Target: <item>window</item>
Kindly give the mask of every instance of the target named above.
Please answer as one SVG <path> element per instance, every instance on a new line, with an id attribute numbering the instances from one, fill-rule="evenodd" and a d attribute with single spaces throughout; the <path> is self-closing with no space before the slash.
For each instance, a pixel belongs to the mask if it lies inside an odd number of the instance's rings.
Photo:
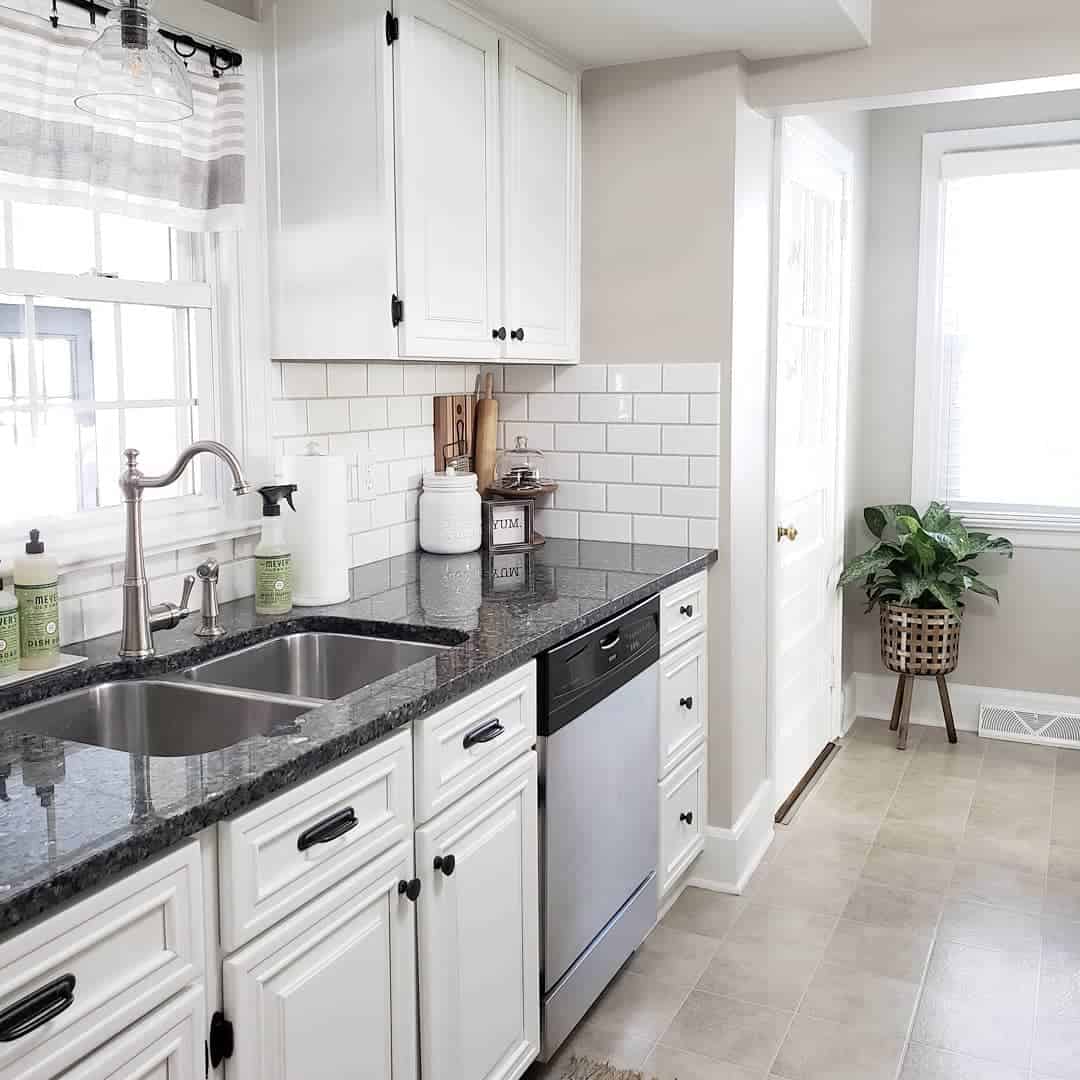
<path id="1" fill-rule="evenodd" d="M 1076 253 L 1080 248 L 1080 124 L 1070 123 L 927 135 L 924 145 L 923 211 L 912 497 L 920 503 L 936 498 L 946 501 L 971 524 L 1008 529 L 1025 544 L 1080 546 L 1080 450 L 1074 438 L 1076 400 L 1080 399 L 1080 323 L 1076 322 Z"/>

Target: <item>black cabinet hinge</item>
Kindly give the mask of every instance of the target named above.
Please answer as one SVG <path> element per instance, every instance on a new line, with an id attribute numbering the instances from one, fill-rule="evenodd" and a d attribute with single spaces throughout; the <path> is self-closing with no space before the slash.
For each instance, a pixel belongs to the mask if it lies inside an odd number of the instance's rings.
<path id="1" fill-rule="evenodd" d="M 226 1019 L 224 1013 L 219 1011 L 214 1013 L 211 1021 L 208 1044 L 210 1061 L 213 1068 L 217 1068 L 222 1061 L 232 1057 L 234 1049 L 234 1033 L 233 1024 Z"/>
<path id="2" fill-rule="evenodd" d="M 394 16 L 393 11 L 386 11 L 385 29 L 387 45 L 391 45 L 400 38 L 400 22 L 398 17 Z"/>
<path id="3" fill-rule="evenodd" d="M 404 318 L 404 303 L 396 294 L 392 294 L 390 309 L 392 324 L 395 328 L 401 324 Z"/>

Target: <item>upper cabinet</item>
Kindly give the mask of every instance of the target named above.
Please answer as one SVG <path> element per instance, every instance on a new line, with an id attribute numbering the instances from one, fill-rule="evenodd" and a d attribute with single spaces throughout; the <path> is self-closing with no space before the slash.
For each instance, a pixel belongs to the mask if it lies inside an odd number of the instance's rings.
<path id="1" fill-rule="evenodd" d="M 268 10 L 274 50 L 269 96 L 273 356 L 278 359 L 439 359 L 575 362 L 579 354 L 579 75 L 557 65 L 478 15 L 447 0 L 398 0 L 393 13 L 370 0 L 311 0 L 303 5 L 277 0 Z"/>

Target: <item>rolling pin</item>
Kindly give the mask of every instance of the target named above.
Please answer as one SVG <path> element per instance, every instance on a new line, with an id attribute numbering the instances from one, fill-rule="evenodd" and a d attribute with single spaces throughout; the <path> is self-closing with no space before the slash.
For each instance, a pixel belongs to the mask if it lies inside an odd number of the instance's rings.
<path id="1" fill-rule="evenodd" d="M 479 493 L 483 496 L 494 481 L 498 416 L 498 401 L 493 398 L 493 376 L 489 373 L 485 377 L 483 393 L 476 404 L 475 413 L 475 434 L 473 447 L 474 465 Z"/>

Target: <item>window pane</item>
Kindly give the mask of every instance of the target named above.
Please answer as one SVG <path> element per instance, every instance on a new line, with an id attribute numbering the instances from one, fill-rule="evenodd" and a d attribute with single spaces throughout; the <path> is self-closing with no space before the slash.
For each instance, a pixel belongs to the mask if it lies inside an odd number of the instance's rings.
<path id="1" fill-rule="evenodd" d="M 126 410 L 127 445 L 140 450 L 140 466 L 146 473 L 161 473 L 172 465 L 182 447 L 189 440 L 180 437 L 176 407 L 158 408 Z M 181 476 L 175 484 L 167 488 L 146 490 L 143 497 L 147 500 L 162 500 L 196 492 L 201 462 L 194 462 Z"/>
<path id="2" fill-rule="evenodd" d="M 95 266 L 93 220 L 90 211 L 82 208 L 21 203 L 12 203 L 13 264 L 15 268 L 60 273 L 84 273 Z"/>
<path id="3" fill-rule="evenodd" d="M 1052 507 L 1080 507 L 1080 455 L 1073 437 L 1075 405 L 1080 390 L 1080 329 L 1075 318 L 1075 253 L 1080 247 L 1080 170 L 968 177 L 949 181 L 946 188 L 942 312 L 943 346 L 951 377 L 951 404 L 947 464 L 947 497 L 955 502 L 1000 503 Z"/>
<path id="4" fill-rule="evenodd" d="M 171 309 L 137 305 L 124 305 L 121 309 L 121 338 L 123 357 L 123 383 L 125 400 L 170 400 L 180 396 L 176 360 L 177 324 L 186 320 L 186 313 Z"/>
<path id="5" fill-rule="evenodd" d="M 79 487 L 82 473 L 79 461 L 79 434 L 75 417 L 70 409 L 31 413 L 28 409 L 9 413 L 0 422 L 0 431 L 6 431 L 5 463 L 10 462 L 12 467 L 4 469 L 8 479 L 8 494 L 13 494 L 19 520 L 30 520 L 39 517 L 74 513 L 81 508 Z"/>
<path id="6" fill-rule="evenodd" d="M 102 214 L 100 218 L 101 242 L 101 271 L 123 278 L 150 281 L 167 281 L 172 279 L 170 228 L 165 225 L 117 215 Z"/>

